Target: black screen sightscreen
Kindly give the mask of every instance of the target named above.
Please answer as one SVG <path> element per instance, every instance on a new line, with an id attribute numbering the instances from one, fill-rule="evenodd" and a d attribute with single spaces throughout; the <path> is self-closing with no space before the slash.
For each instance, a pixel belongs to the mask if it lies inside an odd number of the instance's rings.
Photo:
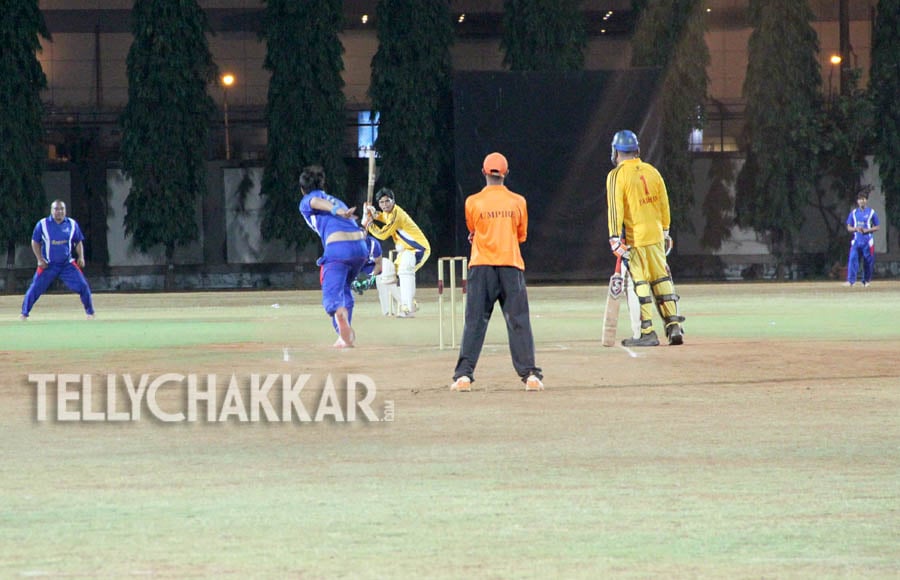
<path id="1" fill-rule="evenodd" d="M 454 210 L 456 255 L 469 254 L 463 209 L 465 197 L 480 190 L 484 185 L 480 166 L 485 155 L 496 150 L 506 155 L 511 169 L 505 185 L 527 198 L 529 213 L 529 237 L 523 248 L 528 281 L 595 281 L 610 274 L 614 261 L 608 246 L 605 191 L 605 178 L 611 168 L 610 145 L 614 132 L 628 128 L 638 133 L 643 160 L 658 163 L 660 125 L 657 112 L 659 69 L 637 69 L 620 71 L 598 71 L 571 73 L 502 72 L 465 72 L 454 75 L 455 170 L 457 179 L 457 197 Z"/>

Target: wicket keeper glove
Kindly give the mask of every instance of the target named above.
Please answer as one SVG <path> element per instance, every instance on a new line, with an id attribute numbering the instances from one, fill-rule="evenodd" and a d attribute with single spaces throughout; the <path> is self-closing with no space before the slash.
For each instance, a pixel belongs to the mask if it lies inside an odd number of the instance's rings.
<path id="1" fill-rule="evenodd" d="M 629 247 L 621 241 L 619 237 L 611 237 L 609 240 L 612 252 L 618 257 L 629 258 Z"/>
<path id="2" fill-rule="evenodd" d="M 674 241 L 671 237 L 668 229 L 663 230 L 664 236 L 664 251 L 667 257 L 674 247 Z"/>

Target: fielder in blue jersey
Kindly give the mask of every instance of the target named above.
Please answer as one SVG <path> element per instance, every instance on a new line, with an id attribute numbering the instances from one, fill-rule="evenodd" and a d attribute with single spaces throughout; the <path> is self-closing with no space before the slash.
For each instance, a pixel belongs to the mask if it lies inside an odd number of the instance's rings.
<path id="1" fill-rule="evenodd" d="M 37 268 L 31 284 L 24 297 L 20 318 L 26 321 L 35 303 L 57 278 L 62 279 L 66 286 L 79 294 L 88 319 L 94 318 L 94 311 L 90 287 L 83 273 L 85 264 L 83 243 L 84 237 L 78 223 L 73 219 L 66 217 L 66 204 L 57 198 L 51 205 L 51 215 L 38 221 L 33 232 L 31 243 L 32 250 L 37 260 Z"/>
<path id="2" fill-rule="evenodd" d="M 857 281 L 860 262 L 862 262 L 862 287 L 868 287 L 871 282 L 875 263 L 874 234 L 879 228 L 879 220 L 875 210 L 867 206 L 868 200 L 868 193 L 864 190 L 858 194 L 857 207 L 849 213 L 846 223 L 847 229 L 852 235 L 847 272 L 847 286 L 853 286 Z"/>
<path id="3" fill-rule="evenodd" d="M 354 218 L 355 207 L 349 209 L 344 202 L 324 192 L 325 174 L 322 167 L 314 165 L 303 169 L 299 182 L 303 197 L 298 208 L 306 223 L 322 240 L 324 251 L 317 263 L 321 266 L 320 275 L 322 287 L 322 304 L 340 336 L 334 347 L 354 347 L 355 335 L 351 325 L 354 300 L 351 284 L 357 277 L 369 258 L 369 251 L 365 239 L 366 235 Z"/>

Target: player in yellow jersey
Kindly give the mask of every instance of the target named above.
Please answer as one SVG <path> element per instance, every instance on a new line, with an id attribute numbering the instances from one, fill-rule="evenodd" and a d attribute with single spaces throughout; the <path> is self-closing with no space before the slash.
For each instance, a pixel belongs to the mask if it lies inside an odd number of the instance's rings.
<path id="1" fill-rule="evenodd" d="M 607 183 L 609 241 L 614 254 L 628 258 L 628 269 L 634 281 L 634 289 L 640 303 L 641 333 L 640 338 L 629 338 L 622 341 L 624 346 L 655 346 L 660 343 L 651 321 L 654 300 L 664 322 L 666 335 L 670 346 L 683 344 L 682 317 L 678 314 L 677 305 L 678 296 L 674 292 L 674 286 L 667 266 L 666 253 L 673 243 L 669 233 L 671 219 L 668 195 L 663 178 L 653 166 L 641 160 L 637 136 L 632 131 L 624 130 L 616 133 L 612 141 L 611 159 L 615 168 L 608 174 Z"/>
<path id="2" fill-rule="evenodd" d="M 399 317 L 413 317 L 416 309 L 415 296 L 415 273 L 427 260 L 430 255 L 430 245 L 423 232 L 406 211 L 396 204 L 394 192 L 387 188 L 382 188 L 376 193 L 375 200 L 380 212 L 372 206 L 366 206 L 363 225 L 369 233 L 380 240 L 393 239 L 397 256 L 393 264 L 385 257 L 382 262 L 382 273 L 377 278 L 377 285 L 383 314 L 389 314 L 391 296 L 399 297 L 400 306 Z M 399 278 L 399 290 L 396 284 Z"/>

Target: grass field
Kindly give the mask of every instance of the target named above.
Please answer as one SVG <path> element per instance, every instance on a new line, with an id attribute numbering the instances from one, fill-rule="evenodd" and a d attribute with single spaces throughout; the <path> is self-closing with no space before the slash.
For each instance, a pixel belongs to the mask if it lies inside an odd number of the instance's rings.
<path id="1" fill-rule="evenodd" d="M 827 283 L 679 285 L 686 322 L 685 346 L 644 349 L 602 348 L 599 343 L 605 287 L 535 287 L 530 290 L 538 363 L 544 369 L 546 392 L 524 393 L 511 367 L 500 309 L 494 316 L 471 394 L 449 392 L 457 352 L 438 349 L 436 292 L 420 288 L 421 313 L 412 320 L 382 319 L 374 292 L 359 299 L 354 319 L 359 347 L 339 351 L 316 292 L 261 292 L 94 295 L 98 318 L 88 322 L 74 293 L 43 296 L 28 322 L 17 321 L 22 296 L 0 296 L 0 428 L 0 577 L 84 577 L 523 578 L 898 578 L 900 568 L 900 283 L 880 281 L 865 291 Z M 57 389 L 48 388 L 46 420 L 38 420 L 39 394 L 30 374 L 92 376 L 97 392 L 105 395 L 106 376 L 216 375 L 220 390 L 216 410 L 232 375 L 246 400 L 252 375 L 310 375 L 305 401 L 312 411 L 330 375 L 341 388 L 348 374 L 366 375 L 378 387 L 373 410 L 393 409 L 393 421 L 239 421 L 162 421 L 145 406 L 139 421 L 58 421 Z M 185 388 L 170 385 L 157 391 L 159 404 L 171 414 L 185 408 Z M 81 400 L 64 403 L 66 410 L 83 410 L 83 382 Z M 88 411 L 103 412 L 102 397 Z M 626 336 L 624 309 L 620 337 Z"/>

